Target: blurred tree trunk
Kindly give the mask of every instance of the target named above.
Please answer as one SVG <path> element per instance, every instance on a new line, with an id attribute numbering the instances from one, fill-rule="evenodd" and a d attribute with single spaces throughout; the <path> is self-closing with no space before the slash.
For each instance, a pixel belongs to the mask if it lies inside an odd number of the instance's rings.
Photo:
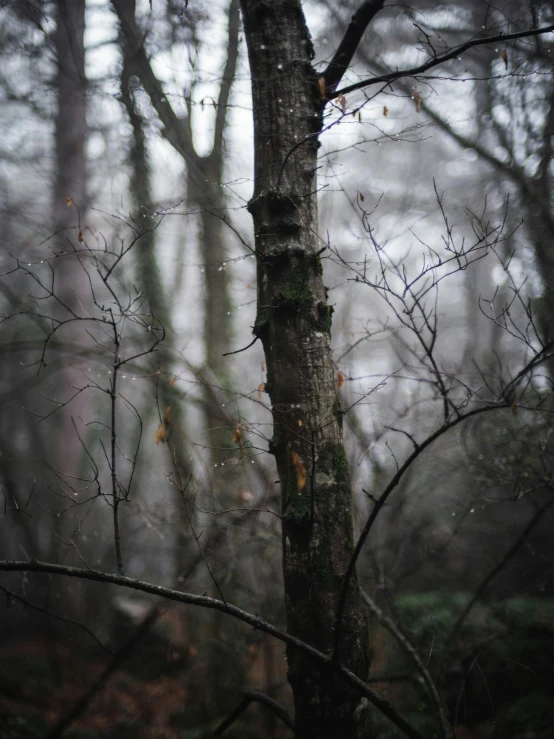
<path id="1" fill-rule="evenodd" d="M 210 435 L 210 443 L 215 447 L 230 446 L 230 431 L 221 432 L 220 428 L 229 424 L 227 418 L 221 412 L 220 405 L 209 384 L 225 384 L 225 352 L 229 350 L 232 331 L 228 274 L 223 264 L 226 259 L 228 245 L 222 219 L 225 202 L 222 188 L 224 167 L 224 134 L 228 119 L 228 106 L 231 90 L 235 77 L 238 54 L 238 41 L 240 22 L 238 0 L 230 0 L 228 15 L 228 43 L 227 58 L 218 97 L 215 103 L 216 113 L 212 149 L 206 157 L 198 154 L 193 141 L 191 116 L 192 112 L 191 89 L 185 95 L 189 115 L 178 117 L 164 93 L 162 83 L 155 77 L 143 44 L 143 36 L 136 22 L 133 3 L 122 0 L 112 0 L 112 4 L 118 16 L 127 47 L 127 59 L 133 73 L 138 76 L 164 126 L 163 134 L 183 159 L 187 168 L 187 205 L 189 209 L 198 210 L 200 223 L 198 238 L 199 247 L 205 267 L 204 298 L 206 365 L 209 371 L 207 378 L 203 378 L 207 384 L 205 396 L 206 428 L 217 430 Z M 214 456 L 218 458 L 227 454 L 216 452 Z"/>
<path id="2" fill-rule="evenodd" d="M 75 250 L 84 238 L 84 219 L 86 204 L 86 167 L 85 163 L 86 119 L 86 86 L 84 41 L 85 19 L 85 0 L 57 0 L 55 8 L 56 29 L 53 35 L 54 47 L 57 62 L 56 85 L 58 106 L 55 119 L 55 176 L 53 194 L 53 223 L 58 253 Z M 56 294 L 63 302 L 81 316 L 89 293 L 85 274 L 73 256 L 61 256 L 56 262 Z M 63 473 L 76 474 L 81 454 L 81 446 L 76 436 L 71 417 L 82 417 L 85 401 L 82 393 L 60 416 L 60 433 L 58 444 L 59 467 Z M 66 366 L 60 375 L 59 397 L 64 400 L 73 393 L 71 385 L 82 385 L 83 375 L 71 367 L 71 345 L 78 345 L 82 340 L 80 325 L 74 324 L 60 334 L 68 348 Z M 64 309 L 63 318 L 69 317 Z"/>
<path id="3" fill-rule="evenodd" d="M 56 84 L 58 99 L 58 107 L 55 124 L 55 144 L 56 172 L 54 188 L 54 227 L 57 232 L 63 229 L 75 229 L 77 222 L 74 209 L 67 205 L 69 197 L 80 210 L 82 219 L 85 205 L 85 184 L 86 88 L 84 46 L 85 8 L 85 0 L 56 0 L 56 29 L 53 36 L 57 62 Z"/>
<path id="4" fill-rule="evenodd" d="M 185 421 L 182 404 L 175 402 L 180 395 L 170 384 L 174 361 L 174 334 L 172 326 L 172 304 L 169 296 L 170 292 L 164 288 L 156 245 L 156 233 L 152 226 L 153 222 L 148 216 L 154 209 L 151 187 L 151 171 L 149 163 L 143 118 L 136 104 L 134 77 L 140 85 L 133 51 L 127 42 L 124 34 L 120 40 L 123 61 L 121 79 L 121 96 L 132 130 L 131 145 L 129 155 L 131 175 L 130 192 L 134 207 L 132 215 L 136 227 L 141 234 L 136 250 L 137 260 L 136 264 L 137 282 L 141 285 L 153 316 L 163 325 L 167 338 L 157 351 L 157 363 L 164 371 L 158 387 L 158 401 L 162 415 L 167 406 L 172 406 L 171 425 L 172 455 L 183 481 L 187 481 L 191 472 L 185 440 Z M 145 423 L 157 412 L 156 404 L 151 403 L 142 409 L 141 414 Z M 136 0 L 127 0 L 127 11 L 134 19 L 136 11 Z"/>
<path id="5" fill-rule="evenodd" d="M 272 3 L 240 0 L 251 69 L 255 148 L 255 186 L 249 209 L 254 219 L 258 272 L 258 309 L 255 332 L 263 341 L 274 424 L 270 450 L 275 455 L 280 479 L 283 521 L 283 557 L 288 631 L 328 654 L 332 653 L 337 605 L 353 546 L 350 479 L 337 410 L 337 388 L 330 344 L 331 313 L 322 277 L 321 244 L 317 235 L 317 138 L 322 126 L 322 98 L 315 72 L 311 65 L 313 51 L 300 0 L 276 0 Z M 367 737 L 367 712 L 358 697 L 327 671 L 293 649 L 288 649 L 289 679 L 294 695 L 297 738 Z M 352 578 L 343 620 L 340 661 L 364 680 L 368 671 L 368 629 L 356 579 Z"/>

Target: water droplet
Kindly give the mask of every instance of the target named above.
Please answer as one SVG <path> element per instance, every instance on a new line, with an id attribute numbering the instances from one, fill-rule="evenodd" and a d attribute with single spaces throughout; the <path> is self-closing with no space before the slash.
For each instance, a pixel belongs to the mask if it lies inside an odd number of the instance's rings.
<path id="1" fill-rule="evenodd" d="M 471 510 L 470 508 L 470 513 L 472 513 L 472 515 L 475 511 L 476 510 L 472 508 Z"/>
<path id="2" fill-rule="evenodd" d="M 452 517 L 455 517 L 456 516 L 456 512 L 452 512 Z"/>

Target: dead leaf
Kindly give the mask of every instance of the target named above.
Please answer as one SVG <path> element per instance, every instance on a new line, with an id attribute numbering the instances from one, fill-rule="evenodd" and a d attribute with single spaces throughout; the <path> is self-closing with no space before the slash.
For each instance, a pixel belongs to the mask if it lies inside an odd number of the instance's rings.
<path id="1" fill-rule="evenodd" d="M 306 469 L 302 460 L 296 451 L 292 451 L 292 462 L 296 473 L 297 481 L 297 488 L 298 494 L 301 494 L 306 484 L 307 480 L 307 474 Z"/>
<path id="2" fill-rule="evenodd" d="M 384 117 L 387 117 L 388 111 L 388 109 L 386 105 L 383 108 L 383 113 Z"/>
<path id="3" fill-rule="evenodd" d="M 169 429 L 171 413 L 171 406 L 168 406 L 165 410 L 164 416 L 162 422 L 156 431 L 154 439 L 156 444 L 165 443 L 167 440 Z"/>
<path id="4" fill-rule="evenodd" d="M 302 419 L 298 419 L 298 423 L 297 421 L 299 427 L 301 427 L 303 424 Z"/>
<path id="5" fill-rule="evenodd" d="M 511 409 L 514 415 L 517 414 L 517 406 L 515 402 L 512 402 L 511 407 Z"/>
<path id="6" fill-rule="evenodd" d="M 421 110 L 422 106 L 422 100 L 419 94 L 416 90 L 413 90 L 412 98 L 413 98 L 416 104 L 416 111 L 418 114 Z"/>
<path id="7" fill-rule="evenodd" d="M 265 389 L 265 385 L 264 383 L 260 383 L 258 387 L 258 400 L 261 401 L 262 395 L 262 393 Z"/>
<path id="8" fill-rule="evenodd" d="M 173 376 L 169 383 L 168 384 L 169 387 L 173 387 L 177 379 L 177 376 Z"/>
<path id="9" fill-rule="evenodd" d="M 78 240 L 80 243 L 84 242 L 84 236 L 82 231 L 79 231 L 78 234 Z"/>
<path id="10" fill-rule="evenodd" d="M 358 195 L 361 201 L 364 202 L 365 198 L 366 197 L 362 194 L 364 193 L 358 192 Z"/>
<path id="11" fill-rule="evenodd" d="M 71 206 L 73 202 L 71 197 L 67 197 L 66 200 L 66 202 L 67 206 Z"/>
<path id="12" fill-rule="evenodd" d="M 506 70 L 508 67 L 508 57 L 506 49 L 503 49 L 500 55 L 504 62 Z"/>
<path id="13" fill-rule="evenodd" d="M 167 439 L 167 433 L 166 424 L 162 423 L 158 428 L 155 434 L 154 440 L 156 444 L 165 443 Z"/>
<path id="14" fill-rule="evenodd" d="M 242 460 L 245 456 L 242 432 L 239 424 L 233 429 L 232 435 L 232 439 L 233 443 L 238 444 L 240 452 L 240 459 Z"/>
<path id="15" fill-rule="evenodd" d="M 263 361 L 261 364 L 261 371 L 264 372 L 265 372 L 265 364 Z"/>
<path id="16" fill-rule="evenodd" d="M 345 96 L 341 93 L 340 93 L 337 98 L 343 114 L 347 113 L 346 112 L 347 102 Z"/>
<path id="17" fill-rule="evenodd" d="M 325 78 L 326 77 L 322 76 L 318 78 L 318 86 L 321 96 L 322 99 L 327 99 L 326 96 L 326 83 Z"/>
<path id="18" fill-rule="evenodd" d="M 343 386 L 345 381 L 345 377 L 343 373 L 340 371 L 338 371 L 337 378 L 337 382 L 339 390 L 342 386 Z"/>
<path id="19" fill-rule="evenodd" d="M 362 120 L 361 115 L 361 111 L 358 111 L 358 120 L 361 124 Z"/>

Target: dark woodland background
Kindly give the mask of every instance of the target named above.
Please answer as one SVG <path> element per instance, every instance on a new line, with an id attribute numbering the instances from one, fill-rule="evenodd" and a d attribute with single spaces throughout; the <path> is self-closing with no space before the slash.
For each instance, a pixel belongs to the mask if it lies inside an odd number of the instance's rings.
<path id="1" fill-rule="evenodd" d="M 126 575 L 172 588 L 219 597 L 284 628 L 278 479 L 268 448 L 272 425 L 261 343 L 231 355 L 251 342 L 256 313 L 256 277 L 251 220 L 245 206 L 252 193 L 252 132 L 249 71 L 236 0 L 191 1 L 23 0 L 0 3 L 0 559 L 45 561 L 116 572 L 123 558 Z M 370 601 L 372 680 L 428 737 L 439 736 L 434 703 L 409 651 L 384 623 L 391 619 L 419 653 L 441 692 L 457 737 L 554 737 L 554 605 L 552 384 L 554 365 L 544 352 L 520 394 L 510 396 L 513 378 L 554 338 L 554 114 L 553 35 L 522 44 L 475 49 L 443 66 L 424 84 L 401 80 L 378 94 L 360 91 L 329 105 L 320 158 L 320 227 L 326 283 L 333 308 L 333 345 L 358 528 L 405 458 L 442 424 L 444 396 L 437 388 L 432 361 L 455 398 L 508 397 L 507 408 L 465 420 L 421 452 L 384 506 L 359 562 L 359 580 Z M 102 583 L 35 573 L 0 574 L 0 736 L 208 738 L 241 701 L 245 691 L 261 691 L 291 710 L 283 644 L 224 615 L 167 602 Z M 348 81 L 423 61 L 427 33 L 442 50 L 482 32 L 553 23 L 549 2 L 420 1 L 385 9 L 356 55 Z M 332 54 L 357 3 L 307 0 L 304 7 L 320 65 Z M 292 737 L 291 730 L 266 706 L 253 701 L 225 737 Z M 429 286 L 425 304 L 435 318 L 417 332 L 407 319 L 412 308 L 392 293 L 406 278 Z M 402 734 L 375 711 L 374 736 L 384 739 Z M 126 22 L 146 50 L 141 56 L 121 28 Z M 375 287 L 385 267 L 391 274 L 391 293 Z M 422 350 L 420 336 L 433 344 L 432 353 Z M 114 539 L 114 508 L 120 530 Z"/>

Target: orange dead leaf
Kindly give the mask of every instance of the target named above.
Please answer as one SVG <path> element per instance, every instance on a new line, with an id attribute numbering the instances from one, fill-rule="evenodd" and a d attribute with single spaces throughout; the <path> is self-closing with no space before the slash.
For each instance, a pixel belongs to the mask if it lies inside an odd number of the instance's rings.
<path id="1" fill-rule="evenodd" d="M 339 390 L 342 386 L 343 386 L 345 381 L 345 377 L 343 373 L 340 371 L 338 371 L 337 376 L 337 382 Z"/>
<path id="2" fill-rule="evenodd" d="M 262 395 L 262 393 L 265 389 L 265 385 L 264 383 L 260 383 L 258 387 L 258 399 L 260 402 Z"/>
<path id="3" fill-rule="evenodd" d="M 170 386 L 168 387 L 173 387 L 177 379 L 177 376 L 173 376 L 168 385 Z"/>
<path id="4" fill-rule="evenodd" d="M 79 231 L 78 234 L 78 240 L 80 243 L 84 242 L 84 236 L 82 231 Z"/>
<path id="5" fill-rule="evenodd" d="M 156 431 L 154 438 L 156 444 L 163 443 L 167 440 L 167 431 L 166 424 L 162 422 Z"/>
<path id="6" fill-rule="evenodd" d="M 298 419 L 298 423 L 297 421 L 299 427 L 301 427 L 303 424 L 302 419 Z"/>
<path id="7" fill-rule="evenodd" d="M 242 432 L 239 424 L 233 429 L 232 435 L 232 439 L 233 443 L 238 444 L 240 452 L 240 459 L 242 460 L 245 456 L 243 440 Z"/>
<path id="8" fill-rule="evenodd" d="M 326 77 L 322 76 L 318 78 L 318 86 L 321 96 L 322 99 L 326 99 L 326 83 L 325 78 Z"/>
<path id="9" fill-rule="evenodd" d="M 66 202 L 67 206 L 71 206 L 73 202 L 71 197 L 67 197 L 66 200 Z"/>
<path id="10" fill-rule="evenodd" d="M 292 462 L 296 473 L 297 481 L 297 490 L 300 495 L 306 484 L 307 478 L 307 474 L 306 469 L 302 460 L 296 451 L 292 451 Z"/>
<path id="11" fill-rule="evenodd" d="M 388 109 L 386 105 L 383 108 L 383 113 L 384 117 L 387 117 L 388 111 Z"/>
<path id="12" fill-rule="evenodd" d="M 171 413 L 171 406 L 169 406 L 165 409 L 164 416 L 162 422 L 156 431 L 154 439 L 156 444 L 162 443 L 166 442 L 169 430 L 170 421 Z"/>
<path id="13" fill-rule="evenodd" d="M 416 104 L 416 112 L 420 113 L 422 105 L 422 100 L 419 94 L 416 90 L 413 90 L 412 98 L 413 98 Z"/>
<path id="14" fill-rule="evenodd" d="M 347 103 L 345 96 L 341 93 L 340 93 L 337 98 L 343 114 L 345 114 L 346 113 L 346 109 Z"/>
<path id="15" fill-rule="evenodd" d="M 504 62 L 506 70 L 508 67 L 508 58 L 507 51 L 504 49 L 503 49 L 500 55 Z"/>

